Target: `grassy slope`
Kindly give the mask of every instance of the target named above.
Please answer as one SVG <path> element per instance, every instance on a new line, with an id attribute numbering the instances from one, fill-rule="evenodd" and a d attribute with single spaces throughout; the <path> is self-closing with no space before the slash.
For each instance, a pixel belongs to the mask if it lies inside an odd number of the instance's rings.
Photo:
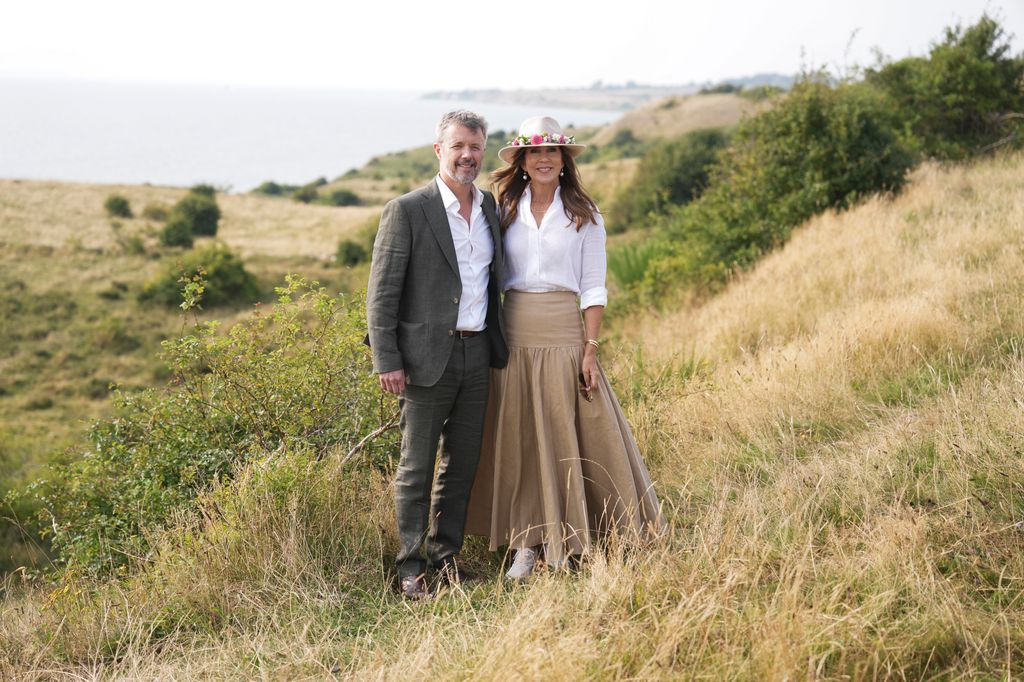
<path id="1" fill-rule="evenodd" d="M 628 129 L 639 139 L 646 140 L 674 138 L 696 129 L 731 126 L 738 123 L 742 116 L 756 110 L 760 106 L 747 98 L 734 94 L 706 94 L 683 97 L 673 97 L 638 108 L 625 114 L 614 122 L 599 129 L 588 141 L 601 145 L 608 144 L 620 131 Z"/>
<path id="2" fill-rule="evenodd" d="M 313 476 L 299 464 L 274 474 L 309 478 L 283 499 L 280 486 L 239 485 L 211 503 L 202 542 L 184 533 L 140 578 L 90 594 L 73 582 L 47 596 L 37 588 L 0 606 L 0 673 L 165 677 L 317 677 L 334 670 L 353 679 L 398 677 L 412 670 L 437 678 L 526 679 L 733 677 L 749 679 L 992 677 L 1024 673 L 1024 535 L 1024 437 L 1020 418 L 1024 388 L 1024 322 L 1019 304 L 1024 292 L 1024 202 L 1019 188 L 1024 156 L 1018 155 L 964 168 L 923 167 L 902 197 L 872 200 L 846 213 L 815 218 L 786 246 L 711 300 L 621 324 L 609 364 L 672 523 L 666 539 L 637 553 L 614 547 L 575 576 L 547 575 L 511 590 L 493 580 L 468 592 L 457 590 L 429 604 L 410 606 L 389 595 L 383 566 L 394 545 L 385 481 L 331 464 Z M 473 542 L 466 555 L 481 568 L 496 572 L 494 560 Z"/>
<path id="3" fill-rule="evenodd" d="M 144 281 L 160 268 L 160 259 L 178 252 L 158 246 L 155 236 L 160 224 L 139 218 L 120 221 L 119 237 L 102 207 L 106 196 L 116 192 L 128 197 L 137 215 L 149 203 L 174 204 L 186 191 L 173 188 L 0 180 L 0 286 L 4 324 L 0 336 L 0 498 L 5 483 L 14 487 L 35 477 L 46 459 L 81 440 L 89 421 L 108 413 L 107 387 L 111 382 L 127 388 L 156 385 L 166 380 L 165 368 L 157 358 L 160 340 L 180 333 L 181 320 L 174 310 L 135 301 Z M 342 271 L 327 264 L 339 238 L 376 212 L 373 208 L 329 208 L 250 196 L 218 195 L 223 214 L 219 237 L 242 255 L 272 300 L 271 289 L 289 272 L 297 272 L 342 289 L 363 285 L 366 272 Z M 141 238 L 146 253 L 135 253 L 123 246 L 133 236 Z M 29 559 L 0 552 L 0 566 Z M 6 542 L 0 528 L 0 548 L 21 552 L 26 549 Z M 209 314 L 229 321 L 237 312 L 218 310 Z"/>

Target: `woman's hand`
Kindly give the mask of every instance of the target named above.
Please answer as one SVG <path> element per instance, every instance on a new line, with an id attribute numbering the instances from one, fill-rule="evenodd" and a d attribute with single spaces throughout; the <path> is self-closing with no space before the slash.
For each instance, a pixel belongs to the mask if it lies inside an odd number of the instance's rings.
<path id="1" fill-rule="evenodd" d="M 597 348 L 589 344 L 585 347 L 581 371 L 584 381 L 584 390 L 589 393 L 593 392 L 596 388 L 598 380 Z"/>

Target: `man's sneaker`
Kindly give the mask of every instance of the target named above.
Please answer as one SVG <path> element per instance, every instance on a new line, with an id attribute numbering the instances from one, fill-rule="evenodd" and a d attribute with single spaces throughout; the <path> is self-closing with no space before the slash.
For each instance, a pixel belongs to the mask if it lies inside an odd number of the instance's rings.
<path id="1" fill-rule="evenodd" d="M 429 598 L 429 592 L 427 588 L 427 583 L 422 575 L 412 576 L 401 577 L 399 583 L 399 592 L 406 598 L 415 601 L 417 601 Z"/>

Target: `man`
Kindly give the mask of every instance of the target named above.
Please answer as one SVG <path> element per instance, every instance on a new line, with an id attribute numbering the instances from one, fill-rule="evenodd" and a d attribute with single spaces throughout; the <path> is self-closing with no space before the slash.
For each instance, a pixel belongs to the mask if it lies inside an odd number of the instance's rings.
<path id="1" fill-rule="evenodd" d="M 427 596 L 426 569 L 438 571 L 443 579 L 456 581 L 463 577 L 455 562 L 462 547 L 467 504 L 479 458 L 491 366 L 504 367 L 508 356 L 500 308 L 498 275 L 503 267 L 502 243 L 494 197 L 473 185 L 481 167 L 486 144 L 486 120 L 466 110 L 445 113 L 438 125 L 434 149 L 439 161 L 439 174 L 424 187 L 389 202 L 384 208 L 375 242 L 367 294 L 368 337 L 373 353 L 373 367 L 383 390 L 399 396 L 402 435 L 401 456 L 394 485 L 400 547 L 396 561 L 402 595 L 416 600 Z M 443 443 L 435 482 L 434 469 L 439 439 Z"/>

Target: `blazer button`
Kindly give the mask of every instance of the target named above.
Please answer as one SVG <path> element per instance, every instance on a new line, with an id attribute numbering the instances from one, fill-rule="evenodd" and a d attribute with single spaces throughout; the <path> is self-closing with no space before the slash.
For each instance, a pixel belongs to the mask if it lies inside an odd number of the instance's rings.
<path id="1" fill-rule="evenodd" d="M 448 332 L 449 336 L 453 336 L 455 332 L 451 329 L 449 329 Z"/>
<path id="2" fill-rule="evenodd" d="M 454 304 L 458 304 L 459 302 L 459 301 L 458 297 L 453 297 L 452 301 L 453 301 Z"/>

